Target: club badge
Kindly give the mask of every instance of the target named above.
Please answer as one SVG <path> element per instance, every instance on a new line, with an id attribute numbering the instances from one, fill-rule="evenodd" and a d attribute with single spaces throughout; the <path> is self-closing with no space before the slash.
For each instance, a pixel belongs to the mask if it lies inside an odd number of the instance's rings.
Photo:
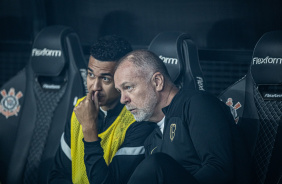
<path id="1" fill-rule="evenodd" d="M 176 124 L 171 124 L 170 127 L 170 136 L 171 142 L 172 142 L 175 136 L 176 126 Z"/>
<path id="2" fill-rule="evenodd" d="M 12 116 L 17 116 L 20 110 L 19 100 L 23 95 L 23 94 L 20 90 L 16 95 L 14 87 L 13 89 L 12 87 L 7 94 L 5 89 L 0 92 L 3 98 L 1 99 L 0 104 L 0 113 L 4 115 L 6 118 L 7 119 Z"/>
<path id="3" fill-rule="evenodd" d="M 233 107 L 233 100 L 232 98 L 228 98 L 226 102 L 226 106 L 227 105 L 229 106 L 231 110 L 231 114 L 232 114 L 236 124 L 237 124 L 239 120 L 239 116 L 237 114 L 237 110 L 242 106 L 240 102 L 237 102 Z"/>

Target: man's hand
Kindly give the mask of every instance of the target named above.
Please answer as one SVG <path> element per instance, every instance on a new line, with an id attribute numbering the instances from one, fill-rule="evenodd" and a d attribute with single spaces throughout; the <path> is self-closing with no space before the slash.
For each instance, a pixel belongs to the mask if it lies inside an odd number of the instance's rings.
<path id="1" fill-rule="evenodd" d="M 98 93 L 100 92 L 89 91 L 89 92 L 83 101 L 80 102 L 74 109 L 75 114 L 80 124 L 81 124 L 84 137 L 85 142 L 90 142 L 97 141 L 98 139 L 98 132 L 97 128 L 98 118 L 99 108 L 98 97 Z"/>

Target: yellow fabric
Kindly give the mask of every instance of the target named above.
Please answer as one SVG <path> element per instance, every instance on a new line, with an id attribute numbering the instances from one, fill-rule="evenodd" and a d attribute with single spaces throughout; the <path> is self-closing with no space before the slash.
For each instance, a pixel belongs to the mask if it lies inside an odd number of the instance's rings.
<path id="1" fill-rule="evenodd" d="M 121 112 L 117 118 L 107 130 L 102 133 L 98 135 L 101 139 L 101 146 L 104 151 L 104 158 L 107 165 L 110 164 L 115 154 L 123 142 L 125 137 L 126 131 L 128 128 L 135 120 L 132 114 L 124 107 Z M 71 119 L 71 147 L 72 169 L 72 180 L 74 184 L 78 183 L 81 184 L 90 184 L 87 177 L 86 170 L 84 162 L 84 144 L 82 140 L 83 138 L 82 128 L 76 117 L 75 113 L 73 111 Z M 76 106 L 85 98 L 85 96 L 77 101 Z"/>

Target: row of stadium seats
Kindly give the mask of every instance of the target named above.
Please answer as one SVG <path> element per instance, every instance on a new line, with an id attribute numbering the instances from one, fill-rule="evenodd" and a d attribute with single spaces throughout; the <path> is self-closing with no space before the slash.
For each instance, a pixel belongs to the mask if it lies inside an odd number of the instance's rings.
<path id="1" fill-rule="evenodd" d="M 87 63 L 83 54 L 78 36 L 71 28 L 62 26 L 52 26 L 44 29 L 38 34 L 34 41 L 29 62 L 25 68 L 1 87 L 0 122 L 0 182 L 5 183 L 47 183 L 47 178 L 46 174 L 50 167 L 52 160 L 59 145 L 61 135 L 64 129 L 65 123 L 70 114 L 77 99 L 85 95 L 87 91 L 86 86 L 86 75 Z M 282 78 L 282 32 L 278 31 L 264 34 L 255 47 L 249 71 L 245 77 L 222 93 L 219 98 L 230 106 L 236 124 L 244 131 L 250 154 L 254 160 L 254 167 L 256 183 L 263 183 L 272 179 L 278 181 L 281 176 L 281 158 L 277 155 L 282 155 L 281 148 L 281 126 L 282 94 L 281 90 Z M 200 90 L 205 90 L 206 84 L 199 61 L 197 48 L 187 33 L 178 32 L 164 32 L 156 36 L 152 41 L 148 49 L 157 54 L 164 62 L 173 80 L 179 87 Z"/>

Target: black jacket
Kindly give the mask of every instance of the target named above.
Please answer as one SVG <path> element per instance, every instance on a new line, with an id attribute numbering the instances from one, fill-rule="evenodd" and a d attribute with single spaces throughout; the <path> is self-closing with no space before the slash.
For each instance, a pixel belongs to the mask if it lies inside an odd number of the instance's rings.
<path id="1" fill-rule="evenodd" d="M 235 157 L 233 154 L 234 148 L 234 143 L 233 136 L 234 132 L 232 129 L 235 124 L 230 113 L 229 107 L 228 107 L 215 97 L 205 92 L 189 91 L 180 90 L 173 99 L 170 105 L 162 109 L 165 115 L 164 130 L 162 134 L 159 128 L 155 129 L 145 142 L 146 156 L 158 152 L 162 152 L 171 156 L 185 168 L 190 173 L 194 176 L 199 183 L 203 184 L 214 183 L 219 184 L 223 183 L 226 184 L 232 183 L 234 175 L 234 161 Z"/>
<path id="2" fill-rule="evenodd" d="M 85 160 L 85 164 L 88 178 L 91 183 L 110 183 L 126 183 L 137 165 L 144 159 L 144 153 L 136 155 L 131 153 L 121 154 L 113 157 L 111 164 L 107 166 L 103 157 L 103 150 L 100 144 L 100 140 L 95 142 L 84 142 Z M 49 183 L 53 184 L 58 183 L 72 183 L 71 174 L 71 169 L 72 169 L 70 157 L 70 122 L 66 124 L 66 128 L 61 141 L 61 145 L 58 150 L 55 160 L 53 168 L 49 175 Z M 130 149 L 143 149 L 144 141 L 156 126 L 155 123 L 147 122 L 135 122 L 130 125 L 126 133 L 124 141 L 119 150 Z M 107 129 L 115 120 L 120 113 L 124 105 L 119 104 L 113 109 L 108 111 L 106 117 L 102 111 L 99 112 L 98 121 L 98 130 L 100 134 Z M 65 147 L 69 147 L 67 151 Z"/>

